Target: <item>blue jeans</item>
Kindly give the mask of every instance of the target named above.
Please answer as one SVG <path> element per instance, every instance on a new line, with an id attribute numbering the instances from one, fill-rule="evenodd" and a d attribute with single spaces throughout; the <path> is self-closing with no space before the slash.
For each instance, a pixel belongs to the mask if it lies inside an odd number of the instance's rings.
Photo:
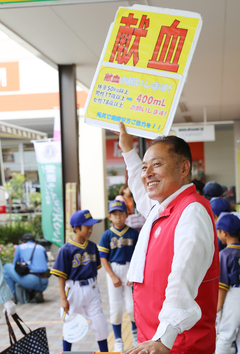
<path id="1" fill-rule="evenodd" d="M 24 276 L 20 276 L 15 270 L 13 264 L 9 263 L 8 263 L 3 266 L 4 273 L 4 278 L 10 289 L 13 295 L 15 296 L 15 283 L 17 283 L 21 286 L 26 289 L 38 291 L 42 292 L 47 288 L 48 284 L 48 278 L 41 278 L 37 276 L 32 274 L 28 274 Z"/>

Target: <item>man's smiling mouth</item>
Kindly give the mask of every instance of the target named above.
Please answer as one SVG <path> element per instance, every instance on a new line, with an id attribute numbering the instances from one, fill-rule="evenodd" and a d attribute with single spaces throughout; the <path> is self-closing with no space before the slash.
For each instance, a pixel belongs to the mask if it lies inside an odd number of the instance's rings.
<path id="1" fill-rule="evenodd" d="M 160 182 L 149 182 L 148 185 L 148 187 L 150 187 L 154 185 L 156 185 Z"/>

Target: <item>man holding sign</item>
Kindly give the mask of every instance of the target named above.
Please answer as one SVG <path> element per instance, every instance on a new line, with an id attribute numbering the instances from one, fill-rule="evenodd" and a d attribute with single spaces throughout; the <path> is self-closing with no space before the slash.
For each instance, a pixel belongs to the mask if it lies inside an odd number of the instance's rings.
<path id="1" fill-rule="evenodd" d="M 139 239 L 134 252 L 128 274 L 128 280 L 134 283 L 134 289 L 133 293 L 136 324 L 138 329 L 138 336 L 140 344 L 128 352 L 132 354 L 144 353 L 165 354 L 169 353 L 180 354 L 213 354 L 215 349 L 215 325 L 218 291 L 219 264 L 217 236 L 212 211 L 209 201 L 197 194 L 195 186 L 191 183 L 191 169 L 192 159 L 189 145 L 182 139 L 174 136 L 160 137 L 154 140 L 146 152 L 142 162 L 133 147 L 133 137 L 127 133 L 123 124 L 119 122 L 120 136 L 119 144 L 122 150 L 129 176 L 128 183 L 136 202 L 138 211 L 147 219 L 140 233 Z"/>

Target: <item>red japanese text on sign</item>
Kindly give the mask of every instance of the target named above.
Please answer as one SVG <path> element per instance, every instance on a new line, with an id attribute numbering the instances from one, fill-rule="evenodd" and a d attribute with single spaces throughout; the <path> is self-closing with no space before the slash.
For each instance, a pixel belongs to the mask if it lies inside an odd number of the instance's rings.
<path id="1" fill-rule="evenodd" d="M 151 60 L 148 61 L 147 67 L 159 70 L 164 70 L 172 72 L 177 72 L 179 67 L 178 63 L 185 39 L 188 31 L 182 28 L 177 28 L 180 22 L 175 19 L 171 26 L 161 26 L 157 42 L 153 52 Z M 120 64 L 127 64 L 133 55 L 133 63 L 135 67 L 139 61 L 139 53 L 141 52 L 139 49 L 141 36 L 146 38 L 150 22 L 146 15 L 142 15 L 138 28 L 134 28 L 130 26 L 136 26 L 139 20 L 130 13 L 128 17 L 122 17 L 120 23 L 126 24 L 124 26 L 120 26 L 109 61 L 114 63 L 114 59 Z M 130 44 L 134 35 L 135 37 L 131 46 Z"/>
<path id="2" fill-rule="evenodd" d="M 135 67 L 139 60 L 138 52 L 139 44 L 141 37 L 146 37 L 147 33 L 147 29 L 143 29 L 149 27 L 149 20 L 146 15 L 143 15 L 140 22 L 139 28 L 131 28 L 130 25 L 136 25 L 138 21 L 138 18 L 133 18 L 133 14 L 131 12 L 128 17 L 122 17 L 121 23 L 125 23 L 126 26 L 121 26 L 118 33 L 110 59 L 110 62 L 113 62 L 115 57 L 116 53 L 118 53 L 116 59 L 119 64 L 127 64 L 133 54 L 133 60 L 134 65 Z M 130 49 L 129 48 L 130 43 L 133 35 L 135 37 L 134 41 Z"/>
<path id="3" fill-rule="evenodd" d="M 148 63 L 148 67 L 156 69 L 165 70 L 175 72 L 177 72 L 179 67 L 178 62 L 183 46 L 187 33 L 186 29 L 177 28 L 180 21 L 175 20 L 171 27 L 163 26 L 161 29 L 156 46 L 154 50 L 153 57 Z M 159 51 L 162 45 L 161 53 Z M 156 59 L 159 57 L 159 60 Z"/>

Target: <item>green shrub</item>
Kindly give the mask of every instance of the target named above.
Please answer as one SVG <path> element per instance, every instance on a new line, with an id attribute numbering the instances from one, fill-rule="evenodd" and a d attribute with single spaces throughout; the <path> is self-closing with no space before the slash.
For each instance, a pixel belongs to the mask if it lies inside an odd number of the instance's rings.
<path id="1" fill-rule="evenodd" d="M 114 200 L 119 193 L 120 188 L 125 184 L 122 183 L 120 184 L 118 184 L 110 186 L 108 190 L 108 200 Z"/>
<path id="2" fill-rule="evenodd" d="M 34 233 L 33 233 L 36 238 L 43 238 L 42 223 L 42 216 L 38 215 L 33 218 L 32 218 L 31 222 L 32 228 Z"/>
<path id="3" fill-rule="evenodd" d="M 31 214 L 27 216 L 20 216 L 20 213 L 19 215 L 15 220 L 9 221 L 4 225 L 0 225 L 0 244 L 4 244 L 5 245 L 9 243 L 18 244 L 20 243 L 22 236 L 26 233 L 30 233 L 37 239 L 42 239 L 43 237 L 42 226 L 42 221 L 41 223 L 42 218 L 41 215 L 33 216 L 35 215 Z"/>
<path id="4" fill-rule="evenodd" d="M 11 243 L 9 243 L 6 245 L 0 244 L 0 257 L 2 264 L 3 265 L 7 263 L 12 263 L 13 261 L 14 256 L 15 252 L 15 248 L 18 246 Z"/>
<path id="5" fill-rule="evenodd" d="M 12 263 L 17 245 L 21 243 L 22 236 L 26 233 L 31 233 L 36 239 L 43 239 L 43 235 L 41 221 L 41 215 L 34 216 L 31 215 L 27 216 L 28 221 L 24 221 L 26 217 L 21 216 L 21 220 L 16 220 L 9 222 L 9 221 L 4 225 L 0 225 L 0 258 L 3 265 L 6 263 Z"/>
<path id="6" fill-rule="evenodd" d="M 23 183 L 25 180 L 25 176 L 19 173 L 12 173 L 12 177 L 5 185 L 5 187 L 10 194 L 11 195 L 11 199 L 20 199 L 22 202 L 23 198 Z"/>
<path id="7" fill-rule="evenodd" d="M 8 223 L 5 225 L 0 225 L 0 244 L 9 244 L 7 243 L 19 244 L 20 241 L 23 234 L 27 233 L 31 233 L 34 235 L 33 231 L 32 224 L 28 222 L 16 221 L 12 221 L 14 222 Z"/>

